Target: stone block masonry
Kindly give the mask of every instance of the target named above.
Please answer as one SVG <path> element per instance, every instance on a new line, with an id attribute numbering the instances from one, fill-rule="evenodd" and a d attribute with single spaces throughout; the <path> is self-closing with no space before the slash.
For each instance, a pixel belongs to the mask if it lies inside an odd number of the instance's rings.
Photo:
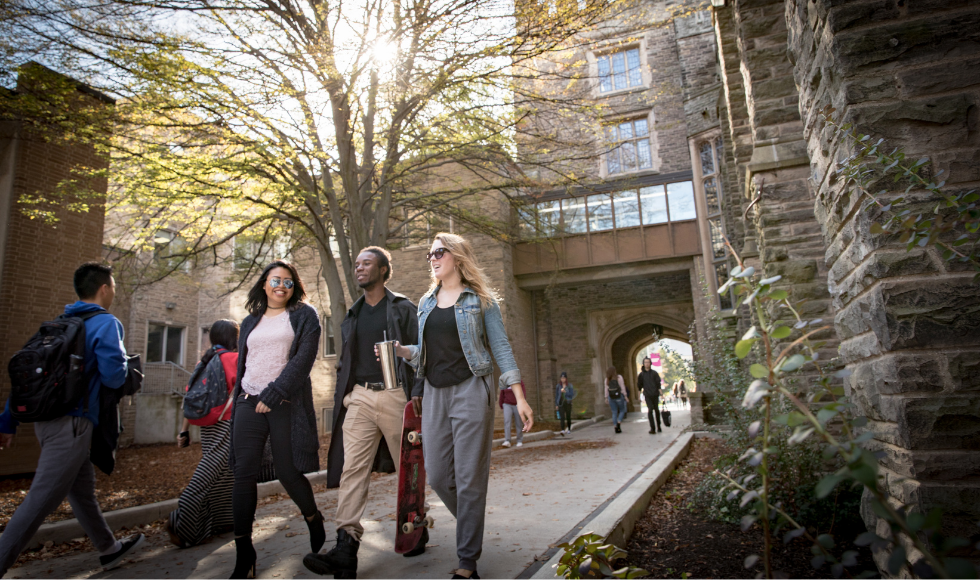
<path id="1" fill-rule="evenodd" d="M 848 155 L 849 145 L 826 129 L 819 112 L 828 104 L 836 107 L 838 120 L 853 123 L 857 131 L 886 139 L 885 148 L 902 147 L 911 158 L 929 157 L 932 171 L 945 170 L 948 188 L 976 188 L 980 179 L 977 105 L 980 98 L 980 76 L 975 65 L 980 57 L 980 5 L 966 0 L 890 2 L 786 0 L 785 8 L 790 56 L 793 61 L 818 216 L 827 246 L 825 257 L 837 332 L 841 339 L 840 355 L 853 372 L 848 384 L 851 395 L 871 421 L 877 447 L 886 452 L 883 473 L 893 498 L 925 512 L 934 507 L 944 508 L 944 524 L 952 534 L 975 535 L 980 508 L 980 400 L 975 370 L 980 356 L 980 291 L 971 274 L 945 263 L 932 247 L 906 253 L 904 246 L 870 232 L 876 213 L 860 211 L 861 199 L 833 174 L 834 161 Z M 887 531 L 868 508 L 864 510 L 865 520 L 880 533 Z"/>

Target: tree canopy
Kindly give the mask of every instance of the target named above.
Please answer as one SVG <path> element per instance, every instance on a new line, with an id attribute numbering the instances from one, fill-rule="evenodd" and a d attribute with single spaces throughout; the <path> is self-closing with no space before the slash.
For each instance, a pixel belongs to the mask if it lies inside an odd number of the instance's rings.
<path id="1" fill-rule="evenodd" d="M 594 141 L 577 135 L 574 143 L 528 119 L 545 103 L 553 114 L 582 114 L 594 105 L 586 91 L 567 90 L 567 79 L 583 77 L 581 63 L 558 62 L 548 56 L 589 41 L 581 33 L 610 14 L 607 2 L 522 3 L 516 7 L 502 0 L 363 0 L 347 3 L 305 0 L 3 0 L 0 24 L 0 74 L 9 86 L 25 61 L 39 61 L 117 99 L 112 115 L 97 120 L 111 130 L 93 130 L 93 114 L 59 127 L 71 136 L 91 142 L 112 159 L 109 207 L 120 219 L 110 241 L 122 256 L 161 244 L 159 230 L 177 227 L 181 244 L 168 244 L 170 272 L 187 260 L 219 260 L 217 248 L 237 236 L 250 235 L 258 254 L 282 237 L 316 249 L 331 300 L 333 319 L 338 325 L 347 307 L 344 285 L 357 296 L 351 266 L 361 248 L 402 236 L 415 218 L 442 212 L 483 231 L 506 236 L 506 224 L 460 202 L 468 197 L 494 191 L 509 196 L 534 183 L 516 159 L 517 142 L 531 150 L 540 142 L 555 176 L 568 174 L 559 167 L 564 160 L 594 153 Z M 64 184 L 68 193 L 82 194 L 81 180 Z"/>

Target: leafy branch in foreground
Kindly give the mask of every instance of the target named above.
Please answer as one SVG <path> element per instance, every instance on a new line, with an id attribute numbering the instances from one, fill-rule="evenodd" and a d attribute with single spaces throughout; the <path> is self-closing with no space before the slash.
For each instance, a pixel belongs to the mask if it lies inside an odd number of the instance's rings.
<path id="1" fill-rule="evenodd" d="M 557 567 L 557 575 L 566 578 L 574 579 L 594 577 L 605 578 L 634 578 L 650 574 L 645 570 L 629 566 L 616 569 L 612 567 L 615 561 L 626 557 L 627 553 L 617 546 L 607 543 L 604 537 L 588 532 L 579 536 L 570 542 L 563 543 L 556 546 L 564 551 Z"/>
<path id="2" fill-rule="evenodd" d="M 735 355 L 743 360 L 753 352 L 759 353 L 759 361 L 750 365 L 749 372 L 755 378 L 744 394 L 741 407 L 750 410 L 761 404 L 764 418 L 749 425 L 748 434 L 756 444 L 746 450 L 739 459 L 755 467 L 755 474 L 734 478 L 728 473 L 731 500 L 741 495 L 742 506 L 752 503 L 755 513 L 743 517 L 743 530 L 757 522 L 761 524 L 764 542 L 763 560 L 766 577 L 773 578 L 771 555 L 773 531 L 781 527 L 791 528 L 784 536 L 784 542 L 807 533 L 806 529 L 770 500 L 771 473 L 769 467 L 770 458 L 779 451 L 772 443 L 773 422 L 793 428 L 788 444 L 801 444 L 815 436 L 822 443 L 824 459 L 840 459 L 841 468 L 824 476 L 813 489 L 817 498 L 827 497 L 840 484 L 860 485 L 871 498 L 871 506 L 877 516 L 887 522 L 890 532 L 887 538 L 872 532 L 863 533 L 854 541 L 858 545 L 870 545 L 875 552 L 887 550 L 887 573 L 897 575 L 903 571 L 921 577 L 944 577 L 977 578 L 978 570 L 967 560 L 950 557 L 950 552 L 970 544 L 966 539 L 944 537 L 941 532 L 941 513 L 937 510 L 924 515 L 890 497 L 879 478 L 879 456 L 866 447 L 875 433 L 865 429 L 867 418 L 853 415 L 856 406 L 844 397 L 844 388 L 833 379 L 847 377 L 848 369 L 832 373 L 819 363 L 818 346 L 811 340 L 830 327 L 812 328 L 811 321 L 803 319 L 785 290 L 773 287 L 782 277 L 758 278 L 753 267 L 745 265 L 729 245 L 729 250 L 738 262 L 729 279 L 718 291 L 722 293 L 734 287 L 739 303 L 749 307 L 756 322 L 735 345 Z M 832 534 L 823 534 L 813 539 L 814 567 L 819 568 L 829 562 L 835 578 L 845 574 L 847 568 L 856 564 L 856 553 L 846 552 L 839 558 L 832 553 L 835 544 Z M 788 385 L 793 374 L 808 372 L 815 378 L 805 398 Z M 791 411 L 773 417 L 777 403 L 788 403 Z M 759 558 L 750 556 L 745 567 L 753 567 Z M 783 313 L 791 322 L 779 321 L 773 313 Z M 758 487 L 749 486 L 757 476 Z"/>
<path id="3" fill-rule="evenodd" d="M 850 123 L 840 123 L 833 118 L 835 108 L 828 106 L 820 113 L 825 123 L 853 147 L 853 153 L 838 163 L 837 171 L 866 198 L 860 210 L 865 211 L 874 206 L 885 215 L 880 222 L 873 223 L 870 230 L 873 234 L 897 235 L 908 251 L 921 247 L 934 246 L 947 262 L 957 261 L 968 264 L 977 272 L 975 279 L 980 280 L 980 256 L 978 247 L 980 227 L 980 194 L 976 190 L 948 193 L 944 188 L 947 182 L 940 179 L 944 172 L 941 168 L 930 177 L 927 172 L 931 165 L 927 156 L 912 161 L 901 148 L 894 148 L 890 153 L 883 150 L 884 138 L 873 141 L 870 135 L 858 133 Z M 894 185 L 902 181 L 907 183 L 903 193 L 896 195 L 888 188 L 878 189 L 889 177 Z"/>

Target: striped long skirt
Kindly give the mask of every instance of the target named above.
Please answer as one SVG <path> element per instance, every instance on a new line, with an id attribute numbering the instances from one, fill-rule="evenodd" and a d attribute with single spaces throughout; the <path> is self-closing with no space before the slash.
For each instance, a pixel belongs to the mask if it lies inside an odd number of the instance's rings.
<path id="1" fill-rule="evenodd" d="M 231 451 L 231 421 L 219 421 L 214 425 L 201 428 L 202 458 L 189 483 L 178 499 L 178 508 L 169 515 L 169 531 L 181 541 L 185 547 L 195 545 L 213 535 L 229 531 L 233 525 L 232 502 L 233 474 L 229 466 L 229 458 Z"/>

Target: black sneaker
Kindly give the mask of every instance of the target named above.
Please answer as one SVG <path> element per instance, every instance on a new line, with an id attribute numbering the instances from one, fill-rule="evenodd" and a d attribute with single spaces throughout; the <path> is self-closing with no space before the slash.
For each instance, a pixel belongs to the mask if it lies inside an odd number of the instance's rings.
<path id="1" fill-rule="evenodd" d="M 122 546 L 117 552 L 108 555 L 100 556 L 100 563 L 104 571 L 108 571 L 120 566 L 126 555 L 133 551 L 145 541 L 145 537 L 141 532 L 140 534 L 129 537 L 121 541 Z"/>
<path id="2" fill-rule="evenodd" d="M 475 580 L 479 580 L 481 578 L 476 571 L 473 571 L 471 575 L 467 577 L 457 573 L 459 571 L 455 571 L 452 577 L 450 577 L 454 580 L 459 579 L 467 579 L 467 578 Z"/>

